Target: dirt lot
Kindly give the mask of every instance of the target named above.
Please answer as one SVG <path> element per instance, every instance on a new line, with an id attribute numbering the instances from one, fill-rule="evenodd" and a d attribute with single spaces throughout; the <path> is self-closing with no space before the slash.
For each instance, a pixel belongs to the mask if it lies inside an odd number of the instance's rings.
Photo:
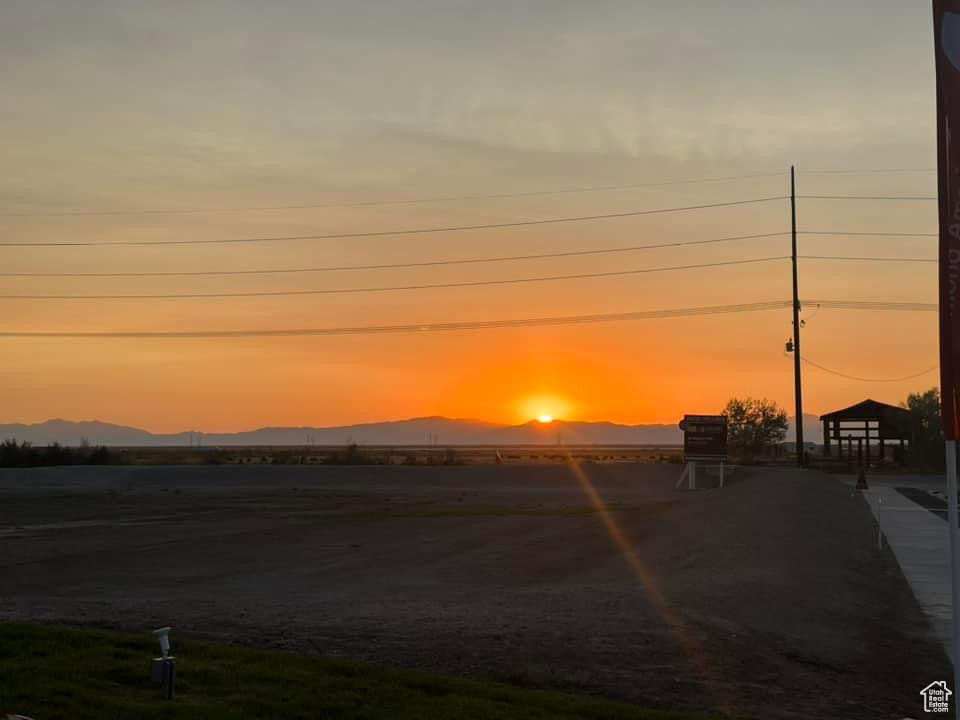
<path id="1" fill-rule="evenodd" d="M 740 472 L 723 491 L 675 491 L 678 465 L 586 465 L 582 471 L 611 510 L 606 518 L 592 503 L 571 468 L 563 466 L 365 467 L 276 466 L 52 468 L 0 471 L 0 618 L 59 619 L 140 630 L 171 623 L 179 632 L 585 692 L 660 708 L 729 709 L 751 717 L 896 718 L 920 714 L 919 690 L 932 681 L 950 678 L 950 668 L 888 550 L 875 549 L 876 529 L 865 503 L 843 485 L 813 472 L 762 470 Z"/>

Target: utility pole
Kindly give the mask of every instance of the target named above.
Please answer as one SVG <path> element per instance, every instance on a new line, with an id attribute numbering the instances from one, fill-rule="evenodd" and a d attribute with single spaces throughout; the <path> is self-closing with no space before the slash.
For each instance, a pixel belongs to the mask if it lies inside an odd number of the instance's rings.
<path id="1" fill-rule="evenodd" d="M 797 228 L 796 211 L 796 194 L 795 167 L 791 166 L 790 173 L 792 241 L 792 285 L 793 307 L 793 338 L 796 424 L 795 429 L 795 437 L 798 465 L 802 468 L 805 464 L 803 430 L 801 359 L 800 328 L 799 314 L 800 310 L 800 304 L 798 292 Z"/>

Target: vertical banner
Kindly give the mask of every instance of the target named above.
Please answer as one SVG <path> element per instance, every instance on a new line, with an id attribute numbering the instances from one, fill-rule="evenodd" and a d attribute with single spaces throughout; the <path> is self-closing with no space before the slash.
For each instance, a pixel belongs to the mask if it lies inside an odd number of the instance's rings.
<path id="1" fill-rule="evenodd" d="M 938 148 L 939 244 L 939 281 L 941 376 L 941 401 L 945 446 L 945 455 L 951 573 L 951 596 L 954 717 L 960 720 L 960 544 L 958 494 L 958 394 L 957 383 L 960 378 L 960 307 L 958 303 L 958 285 L 960 281 L 960 0 L 933 0 L 937 102 Z"/>
<path id="2" fill-rule="evenodd" d="M 939 276 L 941 397 L 944 434 L 948 441 L 957 440 L 959 435 L 958 416 L 960 405 L 957 383 L 960 379 L 960 267 L 960 0 L 933 0 L 937 92 L 939 217 Z"/>

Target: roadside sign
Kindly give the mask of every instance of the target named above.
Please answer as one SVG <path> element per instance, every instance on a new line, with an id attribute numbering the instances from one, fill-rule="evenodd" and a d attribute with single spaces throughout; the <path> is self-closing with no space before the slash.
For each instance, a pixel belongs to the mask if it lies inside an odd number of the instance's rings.
<path id="1" fill-rule="evenodd" d="M 685 415 L 679 426 L 684 433 L 684 459 L 688 461 L 693 460 L 725 460 L 727 456 L 727 420 L 725 416 L 719 415 Z"/>

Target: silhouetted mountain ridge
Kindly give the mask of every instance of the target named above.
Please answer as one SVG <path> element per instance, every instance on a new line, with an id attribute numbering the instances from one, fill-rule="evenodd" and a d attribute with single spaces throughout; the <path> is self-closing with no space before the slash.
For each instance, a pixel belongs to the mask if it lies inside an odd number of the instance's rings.
<path id="1" fill-rule="evenodd" d="M 0 424 L 0 439 L 14 439 L 38 445 L 57 444 L 79 446 L 84 440 L 95 445 L 120 446 L 186 446 L 198 442 L 203 445 L 305 445 L 340 446 L 351 443 L 370 445 L 551 445 L 555 444 L 636 445 L 678 445 L 683 438 L 676 424 L 648 424 L 628 425 L 605 421 L 558 421 L 543 423 L 534 420 L 518 425 L 506 425 L 471 419 L 426 416 L 411 419 L 364 423 L 332 427 L 274 426 L 232 433 L 182 432 L 165 434 L 96 420 L 80 421 L 54 419 L 34 424 Z M 815 415 L 805 415 L 804 427 L 807 441 L 820 442 L 820 432 Z M 791 428 L 788 441 L 794 436 Z"/>

